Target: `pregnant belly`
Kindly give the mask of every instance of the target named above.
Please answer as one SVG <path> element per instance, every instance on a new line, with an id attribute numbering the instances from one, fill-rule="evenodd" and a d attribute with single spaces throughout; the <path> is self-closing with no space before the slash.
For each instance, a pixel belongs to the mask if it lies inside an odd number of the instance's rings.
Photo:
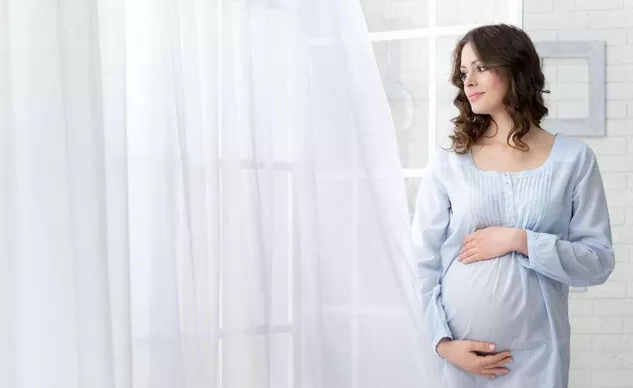
<path id="1" fill-rule="evenodd" d="M 451 264 L 442 281 L 442 302 L 450 328 L 455 339 L 462 339 L 494 342 L 498 349 L 525 349 L 540 345 L 549 338 L 549 323 L 542 289 L 538 278 L 534 272 L 522 266 L 515 258 L 509 255 L 496 259 L 469 264 L 463 264 L 456 260 Z M 553 283 L 545 283 L 544 287 L 553 286 Z"/>

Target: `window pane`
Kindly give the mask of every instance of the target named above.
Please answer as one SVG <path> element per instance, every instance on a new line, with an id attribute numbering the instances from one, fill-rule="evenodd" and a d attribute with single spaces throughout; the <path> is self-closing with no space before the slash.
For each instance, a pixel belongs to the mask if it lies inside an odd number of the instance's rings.
<path id="1" fill-rule="evenodd" d="M 291 218 L 292 214 L 291 177 L 290 172 L 277 171 L 273 172 L 273 182 L 272 197 L 264 198 L 272 203 L 273 209 L 270 215 L 272 224 L 268 224 L 271 230 L 273 247 L 272 256 L 271 287 L 272 289 L 271 305 L 272 313 L 272 322 L 281 324 L 290 323 L 291 283 L 291 253 L 294 229 Z"/>
<path id="2" fill-rule="evenodd" d="M 349 265 L 341 265 L 341 263 L 352 263 L 350 258 L 354 256 L 353 247 L 354 242 L 353 234 L 356 223 L 353 210 L 355 206 L 354 185 L 350 177 L 343 177 L 339 179 L 333 179 L 322 178 L 316 189 L 316 198 L 315 207 L 319 209 L 318 228 L 321 232 L 318 239 L 319 257 L 315 262 L 303 263 L 302 267 L 303 275 L 301 279 L 314 279 L 314 271 L 319 271 L 319 278 L 322 283 L 329 285 L 323 289 L 308 285 L 304 288 L 303 301 L 314 301 L 318 300 L 324 305 L 349 305 L 353 301 L 351 280 L 354 275 L 354 269 Z"/>
<path id="3" fill-rule="evenodd" d="M 453 101 L 457 93 L 458 89 L 450 83 L 450 78 L 452 67 L 452 55 L 455 45 L 461 36 L 448 36 L 446 37 L 439 37 L 437 43 L 436 67 L 437 97 L 437 144 L 446 147 L 450 145 L 450 141 L 447 136 L 452 132 L 453 126 L 450 120 L 458 115 L 459 111 L 454 105 Z"/>
<path id="4" fill-rule="evenodd" d="M 308 60 L 311 67 L 310 80 L 320 87 L 311 89 L 311 93 L 316 93 L 309 100 L 319 104 L 318 108 L 331 113 L 326 115 L 320 115 L 310 120 L 311 129 L 313 134 L 313 149 L 315 153 L 315 170 L 321 172 L 331 172 L 352 171 L 355 142 L 351 140 L 356 134 L 356 127 L 349 112 L 350 108 L 350 101 L 346 93 L 340 93 L 340 78 L 341 69 L 346 69 L 348 65 L 346 46 L 342 45 L 327 45 L 311 47 L 308 51 Z M 298 133 L 307 129 L 301 128 Z"/>
<path id="5" fill-rule="evenodd" d="M 427 39 L 410 39 L 406 40 L 374 42 L 374 50 L 386 93 L 389 101 L 396 130 L 401 162 L 404 168 L 424 168 L 428 160 L 428 45 Z"/>
<path id="6" fill-rule="evenodd" d="M 490 24 L 498 22 L 509 23 L 509 7 L 515 7 L 514 2 L 502 1 L 474 1 L 452 0 L 437 1 L 437 22 L 438 26 L 449 26 L 465 24 Z"/>
<path id="7" fill-rule="evenodd" d="M 223 193 L 222 220 L 224 227 L 223 239 L 222 284 L 222 325 L 226 328 L 233 329 L 268 324 L 270 319 L 275 323 L 289 323 L 291 295 L 290 289 L 291 279 L 290 269 L 292 232 L 293 228 L 290 220 L 291 186 L 290 173 L 285 171 L 239 169 L 231 170 L 224 168 L 222 175 L 222 187 Z M 266 295 L 272 295 L 272 318 L 267 312 Z M 261 274 L 265 269 L 271 276 L 270 284 Z"/>
<path id="8" fill-rule="evenodd" d="M 428 1 L 410 0 L 361 0 L 361 4 L 365 15 L 369 31 L 374 32 L 424 28 L 428 27 Z"/>
<path id="9" fill-rule="evenodd" d="M 269 387 L 290 388 L 292 384 L 293 366 L 292 338 L 290 334 L 277 334 L 267 337 L 263 335 L 245 336 L 238 336 L 221 339 L 222 375 L 221 387 L 237 388 L 262 388 Z"/>
<path id="10" fill-rule="evenodd" d="M 405 178 L 405 185 L 410 218 L 412 221 L 415 210 L 415 204 L 418 191 L 422 179 L 420 176 L 415 178 Z"/>
<path id="11" fill-rule="evenodd" d="M 261 274 L 261 263 L 267 263 L 270 253 L 261 243 L 260 232 L 260 207 L 258 202 L 262 196 L 270 198 L 271 181 L 266 171 L 227 169 L 222 170 L 222 196 L 223 200 L 222 213 L 223 232 L 222 251 L 222 325 L 226 328 L 233 328 L 267 324 L 265 295 L 260 291 L 266 287 Z M 261 216 L 268 223 L 271 209 L 264 207 L 266 213 Z M 266 242 L 271 237 L 266 236 Z"/>
<path id="12" fill-rule="evenodd" d="M 359 305 L 375 306 L 391 306 L 397 301 L 401 300 L 401 290 L 399 286 L 398 274 L 393 271 L 393 261 L 384 259 L 391 256 L 391 244 L 385 244 L 384 220 L 380 217 L 376 217 L 376 186 L 387 187 L 393 187 L 400 183 L 400 177 L 391 176 L 383 178 L 360 179 L 357 200 L 358 212 L 357 210 L 358 225 L 362 225 L 363 235 L 356 240 L 358 257 L 363 259 L 358 260 L 357 281 L 357 300 Z"/>

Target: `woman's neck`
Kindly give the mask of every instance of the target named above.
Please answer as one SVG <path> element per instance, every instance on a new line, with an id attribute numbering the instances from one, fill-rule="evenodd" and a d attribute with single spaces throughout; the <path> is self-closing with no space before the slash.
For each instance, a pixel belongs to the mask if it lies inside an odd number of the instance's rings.
<path id="1" fill-rule="evenodd" d="M 507 144 L 507 139 L 514 126 L 514 122 L 510 116 L 505 112 L 495 115 L 491 115 L 492 119 L 493 119 L 485 135 L 484 142 L 493 143 Z M 529 132 L 523 136 L 522 141 L 528 141 L 533 137 L 538 135 L 539 128 L 535 126 L 531 126 Z"/>

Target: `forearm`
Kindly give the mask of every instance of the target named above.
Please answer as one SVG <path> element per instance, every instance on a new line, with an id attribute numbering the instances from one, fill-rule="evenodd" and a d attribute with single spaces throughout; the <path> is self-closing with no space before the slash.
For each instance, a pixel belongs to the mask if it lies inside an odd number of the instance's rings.
<path id="1" fill-rule="evenodd" d="M 604 283 L 613 269 L 614 259 L 612 247 L 607 241 L 589 240 L 573 242 L 560 239 L 554 235 L 517 229 L 512 231 L 511 246 L 511 251 L 522 253 L 525 258 L 520 258 L 520 262 L 530 268 L 546 276 L 563 283 L 574 286 L 586 286 Z"/>

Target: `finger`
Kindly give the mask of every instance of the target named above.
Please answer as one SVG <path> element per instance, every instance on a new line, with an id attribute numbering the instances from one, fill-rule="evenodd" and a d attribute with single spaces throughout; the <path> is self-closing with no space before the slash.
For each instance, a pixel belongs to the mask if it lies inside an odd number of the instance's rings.
<path id="1" fill-rule="evenodd" d="M 460 254 L 465 252 L 476 247 L 476 243 L 473 239 L 473 241 L 469 241 L 468 243 L 464 244 L 461 250 L 460 249 Z"/>
<path id="2" fill-rule="evenodd" d="M 495 344 L 486 342 L 474 341 L 468 341 L 468 350 L 472 352 L 485 352 L 483 353 L 493 352 L 495 349 Z"/>
<path id="3" fill-rule="evenodd" d="M 469 243 L 470 242 L 474 241 L 475 237 L 475 235 L 474 233 L 466 236 L 463 241 L 463 245 L 465 245 Z"/>
<path id="4" fill-rule="evenodd" d="M 476 262 L 485 260 L 485 257 L 479 253 L 475 253 L 467 258 L 460 261 L 464 264 L 470 264 Z"/>
<path id="5" fill-rule="evenodd" d="M 467 250 L 460 254 L 460 261 L 461 261 L 465 260 L 474 255 L 478 253 L 480 253 L 479 252 L 478 248 L 473 248 L 468 250 Z"/>
<path id="6" fill-rule="evenodd" d="M 471 372 L 477 375 L 486 378 L 493 379 L 497 376 L 493 373 L 490 373 L 490 372 L 484 369 L 478 369 Z"/>
<path id="7" fill-rule="evenodd" d="M 480 357 L 479 361 L 482 368 L 492 368 L 498 365 L 502 365 L 500 363 L 507 358 L 510 358 L 510 353 L 507 351 L 488 356 L 484 356 Z"/>
<path id="8" fill-rule="evenodd" d="M 514 360 L 510 357 L 507 357 L 502 360 L 498 362 L 491 366 L 492 367 L 494 368 L 502 366 L 507 364 L 513 361 Z"/>
<path id="9" fill-rule="evenodd" d="M 510 371 L 506 368 L 492 368 L 490 369 L 485 369 L 481 372 L 484 374 L 491 375 L 489 374 L 498 375 L 504 375 L 509 373 Z"/>

